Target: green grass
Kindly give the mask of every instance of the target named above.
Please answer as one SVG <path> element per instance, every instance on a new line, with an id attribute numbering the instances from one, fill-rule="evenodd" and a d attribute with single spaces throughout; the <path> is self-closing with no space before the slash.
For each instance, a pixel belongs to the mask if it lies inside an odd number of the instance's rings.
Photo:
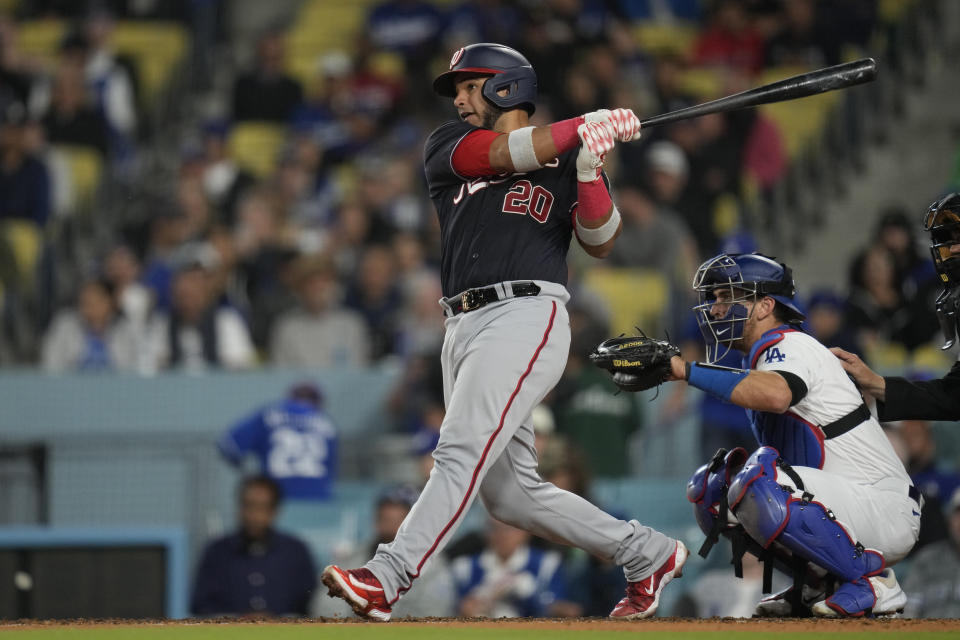
<path id="1" fill-rule="evenodd" d="M 757 630 L 738 629 L 671 632 L 624 624 L 622 629 L 588 631 L 567 629 L 467 628 L 453 628 L 441 625 L 373 625 L 357 624 L 335 625 L 220 625 L 170 625 L 151 627 L 53 627 L 42 629 L 0 629 L 0 640 L 51 640 L 128 640 L 178 639 L 197 640 L 373 640 L 392 639 L 443 640 L 495 638 L 499 640 L 573 640 L 581 637 L 596 640 L 625 640 L 625 634 L 642 633 L 642 640 L 741 640 L 746 636 L 769 638 L 770 633 Z M 846 640 L 876 640 L 877 636 L 939 640 L 949 636 L 960 637 L 957 632 L 899 631 L 873 631 L 829 632 L 811 630 L 807 632 L 775 633 L 777 640 L 805 640 L 837 637 Z"/>

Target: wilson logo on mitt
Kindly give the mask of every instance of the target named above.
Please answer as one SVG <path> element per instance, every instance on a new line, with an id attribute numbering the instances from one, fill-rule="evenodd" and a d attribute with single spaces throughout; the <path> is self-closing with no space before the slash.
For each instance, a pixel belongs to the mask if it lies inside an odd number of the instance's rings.
<path id="1" fill-rule="evenodd" d="M 671 370 L 671 357 L 681 354 L 679 348 L 668 341 L 650 338 L 645 335 L 638 336 L 621 336 L 606 340 L 596 347 L 589 357 L 595 365 L 612 373 L 614 383 L 621 389 L 627 391 L 641 391 L 657 386 L 666 380 Z"/>

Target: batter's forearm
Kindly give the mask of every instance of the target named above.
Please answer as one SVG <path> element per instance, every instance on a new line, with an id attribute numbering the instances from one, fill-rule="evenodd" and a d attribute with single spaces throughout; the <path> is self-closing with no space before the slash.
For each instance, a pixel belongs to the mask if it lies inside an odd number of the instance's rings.
<path id="1" fill-rule="evenodd" d="M 578 117 L 539 127 L 530 127 L 499 135 L 492 141 L 489 151 L 489 163 L 492 169 L 501 172 L 529 171 L 535 169 L 534 163 L 542 166 L 560 155 L 577 147 L 579 140 L 576 127 L 583 123 L 583 117 Z"/>
<path id="2" fill-rule="evenodd" d="M 587 253 L 593 257 L 604 258 L 611 252 L 615 241 L 622 229 L 622 222 L 619 214 L 614 206 L 602 177 L 598 176 L 593 182 L 577 182 L 578 202 L 574 220 L 574 225 L 578 241 Z"/>

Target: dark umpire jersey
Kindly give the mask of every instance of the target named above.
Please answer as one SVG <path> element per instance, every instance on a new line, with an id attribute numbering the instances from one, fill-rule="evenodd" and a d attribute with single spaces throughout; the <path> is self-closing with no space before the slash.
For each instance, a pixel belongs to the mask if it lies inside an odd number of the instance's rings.
<path id="1" fill-rule="evenodd" d="M 541 169 L 528 173 L 504 174 L 470 179 L 457 174 L 452 165 L 452 154 L 461 140 L 477 128 L 465 122 L 451 121 L 441 126 L 430 135 L 425 144 L 425 171 L 430 197 L 437 208 L 441 230 L 441 269 L 443 294 L 449 298 L 467 289 L 512 280 L 542 280 L 565 285 L 567 280 L 567 255 L 573 231 L 572 214 L 577 201 L 576 151 L 568 151 Z"/>
<path id="2" fill-rule="evenodd" d="M 900 420 L 907 419 L 960 421 L 960 360 L 957 361 L 947 375 L 940 379 L 916 382 L 912 382 L 900 377 L 885 377 L 885 402 L 877 402 L 879 420 Z"/>

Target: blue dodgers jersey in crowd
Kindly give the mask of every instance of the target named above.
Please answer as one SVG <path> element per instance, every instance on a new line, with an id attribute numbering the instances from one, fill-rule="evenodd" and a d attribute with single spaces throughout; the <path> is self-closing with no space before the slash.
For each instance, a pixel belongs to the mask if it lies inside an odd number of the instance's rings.
<path id="1" fill-rule="evenodd" d="M 244 419 L 233 427 L 220 440 L 219 447 L 224 456 L 236 464 L 248 453 L 255 453 L 259 458 L 262 472 L 280 485 L 285 498 L 322 499 L 329 497 L 336 472 L 337 448 L 337 435 L 335 427 L 328 416 L 308 403 L 289 399 L 269 406 Z"/>
<path id="2" fill-rule="evenodd" d="M 550 607 L 554 602 L 568 599 L 566 577 L 559 553 L 528 546 L 518 549 L 503 565 L 490 549 L 481 553 L 457 558 L 451 566 L 460 600 L 470 595 L 494 596 L 490 617 L 542 617 L 550 615 Z"/>
<path id="3" fill-rule="evenodd" d="M 577 200 L 576 151 L 567 152 L 537 171 L 469 179 L 458 175 L 452 167 L 452 153 L 463 138 L 477 128 L 465 122 L 451 121 L 441 126 L 430 135 L 425 144 L 425 170 L 430 196 L 438 212 L 441 234 L 441 267 L 443 294 L 449 297 L 468 289 L 511 280 L 543 280 L 565 285 L 567 281 L 567 255 L 573 231 L 571 215 Z"/>

